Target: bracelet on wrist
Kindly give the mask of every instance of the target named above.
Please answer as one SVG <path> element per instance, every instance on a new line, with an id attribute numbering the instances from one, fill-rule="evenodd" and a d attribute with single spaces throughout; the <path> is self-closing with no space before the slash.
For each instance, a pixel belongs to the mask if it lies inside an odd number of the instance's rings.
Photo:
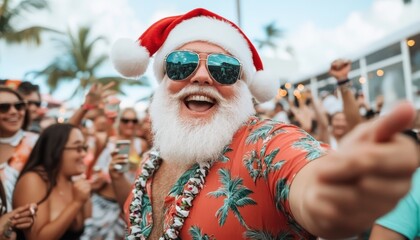
<path id="1" fill-rule="evenodd" d="M 81 106 L 82 110 L 89 111 L 87 110 L 91 110 L 96 108 L 96 105 L 90 104 L 85 104 L 87 103 L 84 104 Z"/>
<path id="2" fill-rule="evenodd" d="M 339 86 L 344 85 L 350 83 L 350 80 L 348 79 L 344 79 L 346 80 L 338 81 L 337 84 Z"/>

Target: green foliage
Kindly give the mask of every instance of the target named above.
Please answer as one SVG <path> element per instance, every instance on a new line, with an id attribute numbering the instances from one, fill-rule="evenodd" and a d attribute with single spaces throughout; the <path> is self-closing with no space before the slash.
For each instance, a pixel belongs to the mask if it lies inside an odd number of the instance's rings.
<path id="1" fill-rule="evenodd" d="M 265 47 L 268 47 L 274 50 L 277 48 L 276 40 L 283 36 L 283 31 L 275 26 L 275 22 L 272 22 L 265 26 L 264 27 L 265 39 L 262 40 L 258 39 L 255 40 L 257 44 L 257 48 L 261 49 Z"/>
<path id="2" fill-rule="evenodd" d="M 147 86 L 149 85 L 146 78 L 144 77 L 137 81 L 125 79 L 118 76 L 108 76 L 100 77 L 96 75 L 99 68 L 108 58 L 106 53 L 95 54 L 95 50 L 100 42 L 106 42 L 106 40 L 103 36 L 91 37 L 91 27 L 85 26 L 80 28 L 74 33 L 68 30 L 65 38 L 55 39 L 64 50 L 64 52 L 58 56 L 46 67 L 43 70 L 34 72 L 35 77 L 45 76 L 51 93 L 55 91 L 61 81 L 79 81 L 78 87 L 73 92 L 72 97 L 82 93 L 93 84 L 96 83 L 106 84 L 110 82 L 115 82 L 113 89 L 119 93 L 124 94 L 121 89 L 122 85 L 138 85 Z"/>
<path id="3" fill-rule="evenodd" d="M 30 43 L 34 43 L 38 45 L 41 43 L 41 33 L 45 31 L 55 32 L 58 33 L 58 31 L 48 28 L 40 26 L 33 26 L 23 29 L 16 30 L 12 23 L 17 19 L 21 18 L 31 12 L 35 10 L 39 10 L 48 9 L 48 2 L 45 0 L 27 0 L 21 1 L 16 5 L 11 4 L 14 1 L 7 0 L 3 0 L 0 6 L 0 40 L 5 40 L 7 44 L 17 43 L 21 43 L 25 42 Z"/>

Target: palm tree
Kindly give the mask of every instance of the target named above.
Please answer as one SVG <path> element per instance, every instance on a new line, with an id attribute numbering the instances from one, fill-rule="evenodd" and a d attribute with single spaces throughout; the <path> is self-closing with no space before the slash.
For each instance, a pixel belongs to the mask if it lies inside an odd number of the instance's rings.
<path id="1" fill-rule="evenodd" d="M 408 4 L 412 2 L 412 0 L 403 0 L 404 4 Z"/>
<path id="2" fill-rule="evenodd" d="M 228 211 L 231 210 L 235 216 L 239 221 L 241 225 L 248 229 L 248 227 L 239 211 L 238 207 L 243 207 L 247 205 L 256 205 L 256 202 L 252 198 L 248 197 L 253 192 L 247 188 L 243 184 L 243 179 L 237 178 L 232 179 L 231 176 L 230 171 L 226 169 L 220 169 L 219 171 L 220 179 L 222 186 L 214 192 L 210 192 L 209 195 L 217 198 L 222 196 L 225 197 L 223 206 L 216 212 L 216 215 L 219 219 L 219 225 L 223 226 L 226 221 L 228 215 Z"/>
<path id="3" fill-rule="evenodd" d="M 40 71 L 34 72 L 35 76 L 33 77 L 46 76 L 47 78 L 47 84 L 52 94 L 57 89 L 59 82 L 65 80 L 70 81 L 79 80 L 79 85 L 74 91 L 71 97 L 73 97 L 81 93 L 84 93 L 86 89 L 94 83 L 99 83 L 106 84 L 112 81 L 116 83 L 114 86 L 114 90 L 124 94 L 121 89 L 122 84 L 135 85 L 148 85 L 145 76 L 139 81 L 132 81 L 116 76 L 111 76 L 99 77 L 96 75 L 99 67 L 108 59 L 107 54 L 103 53 L 96 56 L 93 53 L 98 43 L 102 41 L 106 42 L 106 39 L 102 36 L 98 36 L 92 39 L 90 36 L 91 34 L 91 27 L 82 27 L 78 29 L 76 35 L 69 30 L 67 30 L 67 39 L 56 39 L 60 45 L 64 47 L 64 53 L 56 57 L 56 59 L 44 69 Z"/>
<path id="4" fill-rule="evenodd" d="M 51 31 L 57 32 L 57 31 L 47 28 L 39 26 L 34 26 L 26 28 L 19 30 L 15 29 L 12 25 L 12 21 L 13 22 L 24 14 L 33 10 L 40 10 L 48 8 L 48 4 L 46 0 L 26 0 L 20 1 L 17 5 L 12 7 L 11 1 L 7 0 L 3 0 L 0 4 L 0 40 L 4 40 L 8 43 L 15 43 L 30 42 L 35 43 L 39 45 L 41 41 L 41 32 L 46 30 Z"/>
<path id="5" fill-rule="evenodd" d="M 269 25 L 264 26 L 265 37 L 266 38 L 262 40 L 258 39 L 255 40 L 258 45 L 256 46 L 260 49 L 265 48 L 263 47 L 268 47 L 275 51 L 276 51 L 277 47 L 276 40 L 281 37 L 283 37 L 283 31 L 275 26 L 275 22 L 274 21 L 268 24 Z"/>

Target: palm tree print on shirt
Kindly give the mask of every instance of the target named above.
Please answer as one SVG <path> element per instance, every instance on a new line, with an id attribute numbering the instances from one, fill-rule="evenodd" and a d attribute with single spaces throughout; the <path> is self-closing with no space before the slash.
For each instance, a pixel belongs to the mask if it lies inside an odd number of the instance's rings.
<path id="1" fill-rule="evenodd" d="M 262 139 L 264 143 L 268 142 L 272 137 L 277 135 L 281 133 L 287 133 L 287 131 L 283 129 L 278 129 L 274 131 L 272 131 L 277 125 L 278 127 L 278 122 L 269 120 L 267 120 L 264 125 L 263 125 L 252 132 L 249 135 L 246 141 L 247 145 L 251 144 L 255 144 L 260 139 Z"/>
<path id="2" fill-rule="evenodd" d="M 248 230 L 244 233 L 244 237 L 248 239 L 259 240 L 292 240 L 295 238 L 294 237 L 291 233 L 287 232 L 281 232 L 276 235 L 276 236 L 271 233 L 271 232 L 263 230 L 259 230 L 252 229 Z"/>
<path id="3" fill-rule="evenodd" d="M 227 153 L 232 151 L 234 150 L 230 148 L 229 145 L 226 145 L 224 148 L 220 157 L 219 160 L 220 161 L 224 163 L 228 162 L 230 159 L 227 157 L 226 156 Z"/>
<path id="4" fill-rule="evenodd" d="M 209 195 L 217 198 L 222 196 L 225 197 L 223 206 L 216 211 L 216 216 L 218 220 L 220 226 L 223 226 L 226 221 L 228 214 L 230 209 L 241 224 L 241 225 L 248 229 L 248 227 L 239 211 L 238 207 L 243 207 L 247 205 L 254 205 L 258 204 L 251 198 L 247 196 L 254 192 L 247 188 L 243 184 L 243 179 L 237 178 L 232 179 L 231 175 L 229 170 L 225 169 L 219 169 L 220 181 L 222 185 L 218 190 L 209 193 Z"/>
<path id="5" fill-rule="evenodd" d="M 192 226 L 189 230 L 189 232 L 193 240 L 215 240 L 215 238 L 207 235 L 208 234 L 202 234 L 202 230 L 197 226 Z"/>
<path id="6" fill-rule="evenodd" d="M 304 135 L 304 137 L 300 138 L 297 142 L 293 143 L 292 147 L 303 150 L 307 152 L 306 159 L 310 161 L 318 158 L 323 155 L 322 147 L 321 147 L 320 143 L 311 136 L 304 131 L 302 129 L 301 131 Z"/>
<path id="7" fill-rule="evenodd" d="M 175 184 L 171 189 L 169 193 L 170 196 L 174 196 L 181 195 L 185 185 L 188 181 L 195 173 L 199 166 L 198 164 L 195 164 L 188 170 L 179 178 Z"/>
<path id="8" fill-rule="evenodd" d="M 267 147 L 265 144 L 260 151 L 259 156 L 256 150 L 251 151 L 246 154 L 243 160 L 246 168 L 253 179 L 254 183 L 262 176 L 266 181 L 269 173 L 273 171 L 279 170 L 282 166 L 286 160 L 281 160 L 273 164 L 273 161 L 281 149 L 277 148 L 272 151 L 267 155 L 266 152 Z M 263 159 L 263 161 L 260 160 Z"/>

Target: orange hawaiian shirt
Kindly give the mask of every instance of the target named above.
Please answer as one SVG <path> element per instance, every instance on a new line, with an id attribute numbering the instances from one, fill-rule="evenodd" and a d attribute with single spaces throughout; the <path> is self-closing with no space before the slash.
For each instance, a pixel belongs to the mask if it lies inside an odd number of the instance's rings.
<path id="1" fill-rule="evenodd" d="M 184 239 L 316 239 L 296 223 L 291 213 L 288 200 L 290 186 L 296 173 L 309 162 L 325 154 L 327 146 L 322 145 L 307 133 L 295 126 L 270 120 L 261 120 L 256 117 L 251 117 L 235 134 L 231 143 L 224 149 L 220 158 L 210 169 L 205 181 L 204 187 L 193 201 L 191 209 L 179 234 L 179 238 Z M 181 176 L 168 194 L 165 200 L 165 221 L 162 232 L 173 219 L 176 205 L 176 196 L 180 194 L 188 180 L 199 166 L 195 165 Z M 152 212 L 152 207 L 150 202 L 152 177 L 146 183 L 146 200 L 142 205 L 142 220 L 139 225 L 140 230 L 145 238 L 149 236 L 153 227 Z M 125 208 L 126 219 L 129 219 L 129 208 L 133 197 L 132 193 L 126 201 Z"/>

